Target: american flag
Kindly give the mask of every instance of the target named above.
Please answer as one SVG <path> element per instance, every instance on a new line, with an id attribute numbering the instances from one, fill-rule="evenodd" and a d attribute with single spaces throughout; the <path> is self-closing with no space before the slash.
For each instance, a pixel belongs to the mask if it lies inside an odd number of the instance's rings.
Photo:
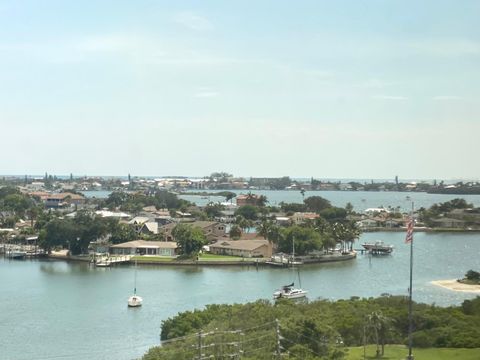
<path id="1" fill-rule="evenodd" d="M 414 222 L 415 222 L 413 218 L 414 217 L 411 217 L 408 222 L 407 225 L 407 230 L 405 242 L 408 243 L 409 243 L 413 240 L 413 236 Z"/>

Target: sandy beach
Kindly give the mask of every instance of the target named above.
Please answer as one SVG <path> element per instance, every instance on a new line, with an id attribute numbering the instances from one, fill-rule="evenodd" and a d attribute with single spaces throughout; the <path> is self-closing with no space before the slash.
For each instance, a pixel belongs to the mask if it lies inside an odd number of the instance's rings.
<path id="1" fill-rule="evenodd" d="M 480 293 L 480 285 L 472 285 L 459 283 L 456 279 L 452 279 L 454 280 L 443 280 L 433 281 L 430 283 L 451 290 L 456 291 L 467 292 L 476 293 Z"/>

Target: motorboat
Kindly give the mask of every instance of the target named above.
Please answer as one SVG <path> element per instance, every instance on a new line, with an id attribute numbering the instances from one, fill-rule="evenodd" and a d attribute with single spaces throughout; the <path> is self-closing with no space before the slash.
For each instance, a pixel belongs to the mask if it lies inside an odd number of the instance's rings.
<path id="1" fill-rule="evenodd" d="M 382 241 L 377 241 L 373 243 L 363 243 L 362 246 L 368 251 L 374 254 L 390 254 L 393 250 L 393 245 L 384 244 L 384 242 Z"/>
<path id="2" fill-rule="evenodd" d="M 290 299 L 294 299 L 306 297 L 308 291 L 299 288 L 295 288 L 294 283 L 290 283 L 292 284 L 282 286 L 282 288 L 274 292 L 273 297 L 275 299 L 283 299 L 281 298 Z"/>

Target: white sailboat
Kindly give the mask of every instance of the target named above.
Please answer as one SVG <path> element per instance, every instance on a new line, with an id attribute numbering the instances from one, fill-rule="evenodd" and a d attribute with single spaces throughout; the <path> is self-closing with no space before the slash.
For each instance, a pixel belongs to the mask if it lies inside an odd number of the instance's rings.
<path id="1" fill-rule="evenodd" d="M 299 284 L 300 288 L 294 288 L 294 282 L 290 283 L 292 284 L 285 285 L 280 288 L 274 292 L 273 297 L 275 299 L 279 299 L 283 298 L 288 299 L 294 299 L 303 298 L 307 296 L 308 291 L 301 289 L 301 283 Z M 294 237 L 292 243 L 292 258 L 291 267 L 294 268 L 295 263 L 295 250 Z M 300 274 L 298 271 L 298 278 L 300 283 Z"/>
<path id="2" fill-rule="evenodd" d="M 137 261 L 135 261 L 134 283 L 134 294 L 128 298 L 128 307 L 137 307 L 141 306 L 143 301 L 142 297 L 138 296 L 136 293 L 136 288 L 137 268 Z"/>

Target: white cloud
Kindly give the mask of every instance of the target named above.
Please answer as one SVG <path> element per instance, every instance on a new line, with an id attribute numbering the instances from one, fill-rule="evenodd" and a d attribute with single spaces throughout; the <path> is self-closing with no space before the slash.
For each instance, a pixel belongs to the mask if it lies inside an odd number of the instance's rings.
<path id="1" fill-rule="evenodd" d="M 194 97 L 199 98 L 211 98 L 219 96 L 219 92 L 212 90 L 214 89 L 208 88 L 200 88 L 194 95 Z"/>
<path id="2" fill-rule="evenodd" d="M 372 96 L 373 99 L 386 100 L 400 101 L 404 100 L 408 100 L 408 98 L 404 96 L 400 96 L 384 95 L 376 95 Z"/>
<path id="3" fill-rule="evenodd" d="M 204 31 L 211 30 L 214 28 L 212 23 L 204 17 L 198 15 L 191 12 L 181 12 L 173 15 L 173 21 L 176 23 L 186 27 L 192 30 L 199 31 Z"/>
<path id="4" fill-rule="evenodd" d="M 441 101 L 458 100 L 463 98 L 459 96 L 447 95 L 442 95 L 440 96 L 436 96 L 432 97 L 432 99 L 437 101 Z"/>
<path id="5" fill-rule="evenodd" d="M 455 56 L 476 55 L 480 54 L 480 43 L 478 42 L 460 38 L 456 39 L 452 38 L 444 38 L 442 39 L 425 39 L 407 43 L 408 47 L 419 53 L 425 53 L 436 56 Z"/>

